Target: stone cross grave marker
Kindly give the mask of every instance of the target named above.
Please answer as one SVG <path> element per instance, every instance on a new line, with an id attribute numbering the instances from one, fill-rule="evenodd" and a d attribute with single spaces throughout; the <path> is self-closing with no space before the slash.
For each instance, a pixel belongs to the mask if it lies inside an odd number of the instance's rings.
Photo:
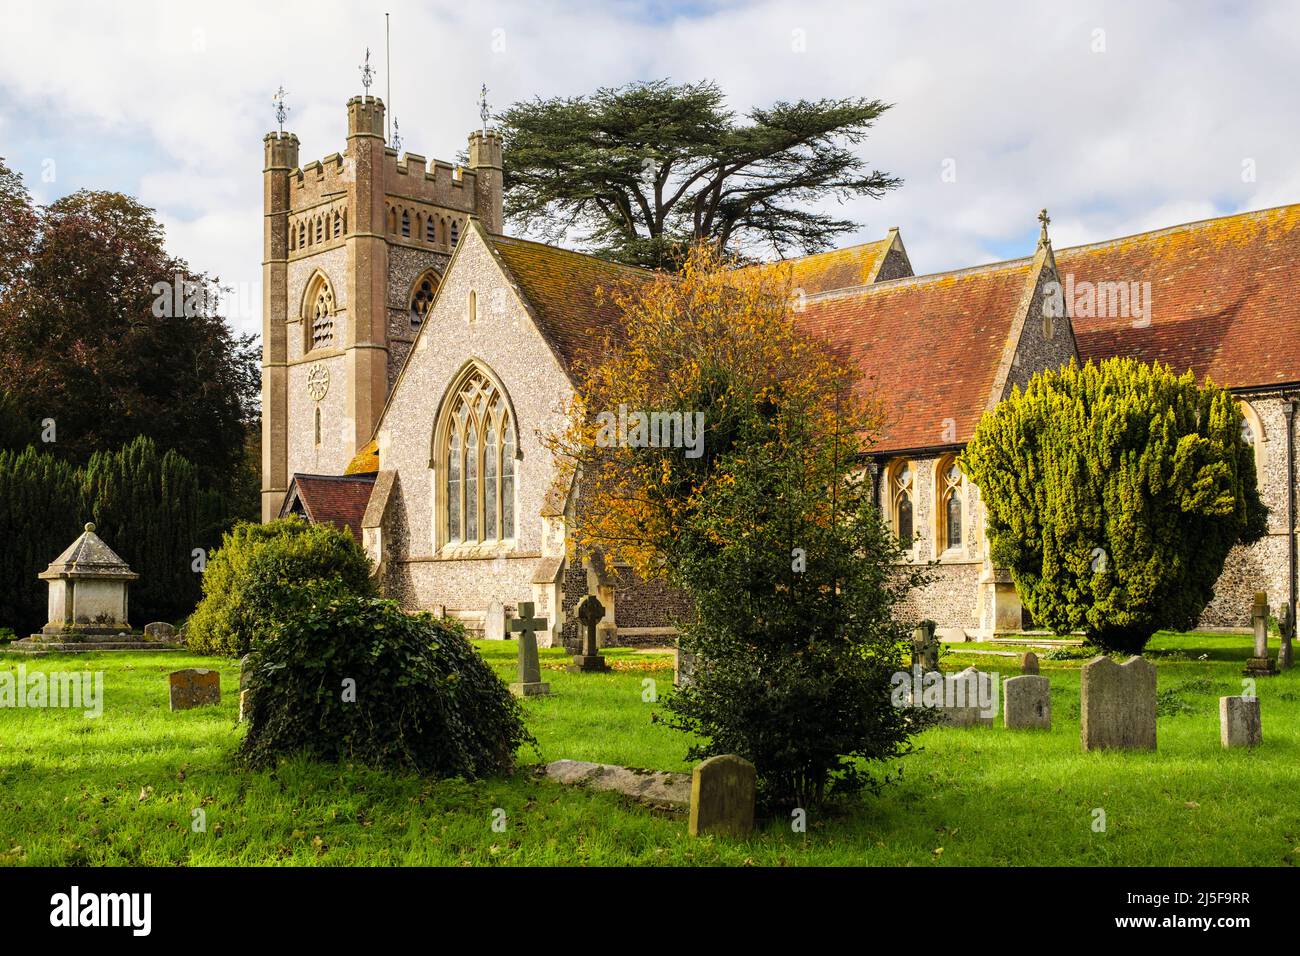
<path id="1" fill-rule="evenodd" d="M 547 627 L 547 619 L 533 618 L 534 606 L 533 602 L 522 602 L 519 606 L 519 618 L 510 621 L 510 632 L 519 634 L 518 665 L 518 682 L 510 685 L 511 692 L 519 697 L 550 695 L 549 683 L 541 681 L 540 665 L 537 645 L 536 632 Z"/>
<path id="2" fill-rule="evenodd" d="M 754 765 L 739 756 L 729 754 L 712 757 L 693 768 L 688 832 L 692 836 L 714 835 L 746 839 L 753 833 L 755 811 L 756 773 Z"/>
<path id="3" fill-rule="evenodd" d="M 605 613 L 605 608 L 596 596 L 589 594 L 580 601 L 577 608 L 577 615 L 584 631 L 584 645 L 582 653 L 574 655 L 572 664 L 566 669 L 571 673 L 596 672 L 606 672 L 610 669 L 603 656 L 599 652 L 597 636 L 597 628 Z"/>
<path id="4" fill-rule="evenodd" d="M 1269 606 L 1265 592 L 1257 592 L 1252 607 L 1252 621 L 1254 632 L 1254 654 L 1247 662 L 1244 673 L 1249 676 L 1272 676 L 1278 673 L 1268 655 L 1268 636 Z"/>
<path id="5" fill-rule="evenodd" d="M 1253 747 L 1259 745 L 1262 741 L 1260 700 L 1256 697 L 1232 696 L 1220 697 L 1221 745 L 1226 748 L 1239 747 Z"/>
<path id="6" fill-rule="evenodd" d="M 170 710 L 174 711 L 183 710 L 220 703 L 220 676 L 218 671 L 207 669 L 185 669 L 169 673 Z"/>
<path id="7" fill-rule="evenodd" d="M 1004 726 L 1009 729 L 1051 729 L 1050 680 L 1046 677 L 1027 673 L 1020 676 L 1005 679 L 1003 686 Z"/>
<path id="8" fill-rule="evenodd" d="M 1081 674 L 1081 744 L 1084 751 L 1103 749 L 1156 749 L 1156 667 L 1138 655 L 1120 665 L 1105 656 L 1098 656 L 1083 667 Z"/>

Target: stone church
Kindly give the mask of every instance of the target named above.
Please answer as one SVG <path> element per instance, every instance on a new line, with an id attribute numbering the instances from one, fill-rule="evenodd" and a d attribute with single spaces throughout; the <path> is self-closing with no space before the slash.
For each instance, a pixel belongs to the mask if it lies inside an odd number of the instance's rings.
<path id="1" fill-rule="evenodd" d="M 303 165 L 295 135 L 275 132 L 265 138 L 262 519 L 293 513 L 350 528 L 373 560 L 383 590 L 409 607 L 441 610 L 487 636 L 500 636 L 519 602 L 532 601 L 549 624 L 541 643 L 574 642 L 574 606 L 587 593 L 597 593 L 607 609 L 601 636 L 606 644 L 665 643 L 685 605 L 680 595 L 597 559 L 571 559 L 565 546 L 576 490 L 562 481 L 541 437 L 561 428 L 575 373 L 618 316 L 602 290 L 643 273 L 581 253 L 503 235 L 501 137 L 490 129 L 471 133 L 464 167 L 387 147 L 382 100 L 367 96 L 348 101 L 346 150 Z M 1042 368 L 1118 355 L 1166 363 L 1231 388 L 1241 401 L 1270 518 L 1267 538 L 1234 551 L 1201 623 L 1206 628 L 1245 628 L 1254 591 L 1265 590 L 1274 609 L 1296 602 L 1296 405 L 1300 393 L 1300 204 L 1190 223 L 1074 248 L 1053 250 L 1045 216 L 1038 247 L 1024 259 L 916 276 L 897 228 L 873 242 L 790 261 L 798 309 L 809 330 L 828 339 L 886 407 L 887 424 L 869 462 L 882 509 L 914 562 L 934 562 L 934 582 L 912 595 L 908 613 L 934 619 L 947 640 L 986 637 L 1032 627 L 1007 573 L 988 560 L 979 492 L 954 464 L 982 414 Z"/>

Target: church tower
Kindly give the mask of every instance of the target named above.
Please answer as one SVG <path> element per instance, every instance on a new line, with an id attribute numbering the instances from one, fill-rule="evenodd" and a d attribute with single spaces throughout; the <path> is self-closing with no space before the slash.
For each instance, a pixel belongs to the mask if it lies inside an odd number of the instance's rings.
<path id="1" fill-rule="evenodd" d="M 300 166 L 298 137 L 282 131 L 264 137 L 264 175 L 262 520 L 276 518 L 294 474 L 339 475 L 370 440 L 395 377 L 410 349 L 454 249 L 472 217 L 493 234 L 503 230 L 501 137 L 495 130 L 477 130 L 469 137 L 468 168 L 397 151 L 385 143 L 385 106 L 378 97 L 360 96 L 348 100 L 346 150 Z"/>

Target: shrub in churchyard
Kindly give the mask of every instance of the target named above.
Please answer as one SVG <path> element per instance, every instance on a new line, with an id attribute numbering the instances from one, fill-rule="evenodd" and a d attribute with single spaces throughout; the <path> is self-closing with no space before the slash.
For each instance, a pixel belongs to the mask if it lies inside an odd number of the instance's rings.
<path id="1" fill-rule="evenodd" d="M 371 597 L 374 593 L 370 561 L 348 530 L 321 524 L 313 525 L 294 515 L 265 524 L 241 523 L 223 537 L 222 546 L 209 558 L 203 580 L 203 597 L 187 625 L 188 648 L 199 652 L 239 657 L 258 647 L 267 637 L 276 618 L 295 602 L 294 588 L 310 582 L 337 584 L 342 592 Z"/>
<path id="2" fill-rule="evenodd" d="M 808 807 L 837 792 L 878 786 L 887 775 L 878 768 L 910 750 L 910 737 L 926 724 L 925 711 L 891 706 L 891 675 L 907 668 L 902 649 L 910 627 L 897 612 L 904 591 L 923 579 L 919 569 L 902 563 L 899 545 L 883 523 L 862 464 L 879 418 L 842 362 L 804 333 L 791 309 L 790 278 L 786 270 L 740 270 L 705 247 L 694 250 L 678 276 L 618 292 L 626 326 L 603 347 L 606 357 L 581 385 L 570 429 L 553 443 L 581 471 L 582 491 L 575 532 L 580 545 L 628 562 L 641 576 L 665 578 L 690 596 L 695 614 L 681 623 L 680 648 L 696 656 L 692 680 L 665 700 L 668 724 L 696 736 L 689 760 L 734 752 L 756 765 L 760 800 L 768 808 Z M 674 414 L 701 423 L 700 440 L 689 447 L 648 447 L 602 435 L 602 411 L 621 408 Z"/>
<path id="3" fill-rule="evenodd" d="M 1080 630 L 1101 649 L 1137 653 L 1158 629 L 1191 629 L 1210 600 L 1230 548 L 1262 537 L 1267 513 L 1257 493 L 1254 451 L 1244 437 L 1242 413 L 1230 393 L 1209 383 L 1200 386 L 1191 372 L 1178 377 L 1166 366 L 1116 358 L 1039 373 L 983 418 L 959 465 L 979 487 L 985 505 L 991 558 L 1007 569 L 1035 621 L 1061 634 Z"/>
<path id="4" fill-rule="evenodd" d="M 241 757 L 252 767 L 272 766 L 281 758 L 299 754 L 323 761 L 356 761 L 376 767 L 407 770 L 439 777 L 477 778 L 511 771 L 519 746 L 534 742 L 524 727 L 520 704 L 457 629 L 427 613 L 405 614 L 395 602 L 350 594 L 338 582 L 299 586 L 289 607 L 274 620 L 271 637 L 252 653 L 248 686 L 250 704 L 249 729 L 241 745 Z"/>

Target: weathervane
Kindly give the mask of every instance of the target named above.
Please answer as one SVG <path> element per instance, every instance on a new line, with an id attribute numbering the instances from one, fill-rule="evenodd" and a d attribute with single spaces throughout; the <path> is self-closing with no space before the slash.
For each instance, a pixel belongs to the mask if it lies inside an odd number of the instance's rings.
<path id="1" fill-rule="evenodd" d="M 1037 218 L 1041 222 L 1040 244 L 1046 245 L 1050 245 L 1050 240 L 1048 236 L 1047 227 L 1051 220 L 1045 208 L 1043 208 Z"/>
<path id="2" fill-rule="evenodd" d="M 284 129 L 284 122 L 290 109 L 285 102 L 285 98 L 287 94 L 282 85 L 281 85 L 273 97 L 273 101 L 275 105 L 275 114 L 279 127 L 280 134 L 283 135 Z"/>
<path id="3" fill-rule="evenodd" d="M 368 46 L 365 51 L 365 60 L 363 65 L 360 69 L 362 76 L 362 83 L 367 96 L 370 87 L 373 81 L 373 76 L 375 72 L 370 65 L 370 51 Z"/>
<path id="4" fill-rule="evenodd" d="M 402 143 L 399 126 L 395 113 L 392 118 L 393 131 L 392 138 L 392 148 L 400 152 Z"/>
<path id="5" fill-rule="evenodd" d="M 479 100 L 480 108 L 480 115 L 483 127 L 483 131 L 486 135 L 488 128 L 488 122 L 490 117 L 490 113 L 487 101 L 487 95 L 488 89 L 484 83 L 481 87 Z"/>

